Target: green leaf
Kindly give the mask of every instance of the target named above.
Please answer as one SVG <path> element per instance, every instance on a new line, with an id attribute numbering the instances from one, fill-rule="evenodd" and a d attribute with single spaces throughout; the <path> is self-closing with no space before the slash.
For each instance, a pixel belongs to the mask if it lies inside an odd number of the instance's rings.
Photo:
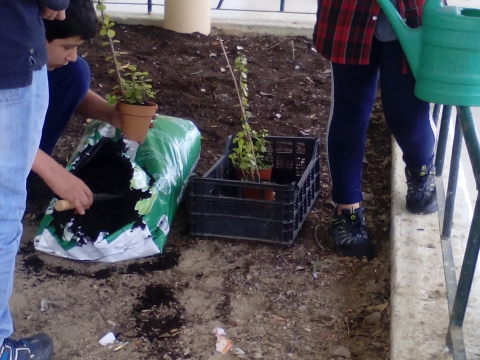
<path id="1" fill-rule="evenodd" d="M 111 29 L 110 28 L 107 32 L 107 36 L 110 38 L 113 38 L 115 35 L 115 31 Z"/>

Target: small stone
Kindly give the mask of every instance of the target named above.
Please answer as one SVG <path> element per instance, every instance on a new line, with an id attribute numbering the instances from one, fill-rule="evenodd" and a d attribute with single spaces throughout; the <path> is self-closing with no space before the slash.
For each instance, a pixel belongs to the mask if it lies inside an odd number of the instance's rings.
<path id="1" fill-rule="evenodd" d="M 343 346 L 339 346 L 335 349 L 334 353 L 334 356 L 341 356 L 339 357 L 350 359 L 351 357 L 351 353 L 349 349 Z"/>
<path id="2" fill-rule="evenodd" d="M 375 312 L 365 317 L 363 323 L 366 325 L 374 325 L 380 323 L 381 319 L 381 313 L 379 312 Z"/>

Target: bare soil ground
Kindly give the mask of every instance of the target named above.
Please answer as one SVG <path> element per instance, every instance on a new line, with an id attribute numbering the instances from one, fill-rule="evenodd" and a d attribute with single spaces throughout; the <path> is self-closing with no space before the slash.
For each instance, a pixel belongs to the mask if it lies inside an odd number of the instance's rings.
<path id="1" fill-rule="evenodd" d="M 314 136 L 321 139 L 321 193 L 292 246 L 287 248 L 256 242 L 190 237 L 187 200 L 180 205 L 163 254 L 155 257 L 112 264 L 77 262 L 35 252 L 33 238 L 47 204 L 29 203 L 24 220 L 25 231 L 17 261 L 15 289 L 11 304 L 18 337 L 44 330 L 55 338 L 55 360 L 75 360 L 232 359 L 238 357 L 248 359 L 354 359 L 383 360 L 389 358 L 389 288 L 390 274 L 389 251 L 390 214 L 390 137 L 377 102 L 372 116 L 364 165 L 364 191 L 366 195 L 367 216 L 376 248 L 376 258 L 372 261 L 343 257 L 335 252 L 328 231 L 333 208 L 330 196 L 330 186 L 324 141 L 330 105 L 330 73 L 328 64 L 311 47 L 311 39 L 300 37 L 244 36 L 221 35 L 232 62 L 240 48 L 248 56 L 249 64 L 250 108 L 255 126 L 269 129 L 271 135 Z M 116 25 L 118 49 L 124 53 L 123 58 L 149 72 L 158 91 L 156 98 L 160 113 L 193 120 L 202 134 L 202 151 L 197 170 L 201 174 L 208 170 L 222 153 L 227 137 L 238 130 L 239 110 L 217 35 L 179 34 L 159 28 Z M 92 88 L 104 96 L 115 82 L 106 74 L 109 67 L 104 60 L 108 50 L 101 46 L 102 38 L 96 38 L 79 49 L 92 68 Z M 74 117 L 56 149 L 55 157 L 65 164 L 85 127 L 85 119 Z M 245 351 L 244 355 L 222 355 L 215 350 L 216 338 L 212 331 L 217 326 L 223 327 L 235 346 Z M 118 351 L 98 344 L 98 339 L 112 330 L 120 341 L 127 344 Z M 48 309 L 41 310 L 42 299 L 50 301 Z"/>

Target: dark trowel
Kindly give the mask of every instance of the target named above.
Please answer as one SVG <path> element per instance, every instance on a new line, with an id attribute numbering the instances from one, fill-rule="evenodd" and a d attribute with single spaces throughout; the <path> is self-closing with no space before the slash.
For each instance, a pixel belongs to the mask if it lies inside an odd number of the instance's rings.
<path id="1" fill-rule="evenodd" d="M 54 209 L 57 211 L 62 211 L 71 210 L 75 208 L 73 204 L 67 200 L 57 200 L 54 205 Z M 97 193 L 93 194 L 93 201 L 100 201 L 113 199 L 122 197 L 125 195 L 123 194 L 116 194 L 100 193 Z"/>

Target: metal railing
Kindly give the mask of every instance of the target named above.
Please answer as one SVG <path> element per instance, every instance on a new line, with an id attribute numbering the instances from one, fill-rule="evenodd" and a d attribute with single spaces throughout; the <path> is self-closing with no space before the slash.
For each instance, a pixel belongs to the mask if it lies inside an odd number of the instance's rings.
<path id="1" fill-rule="evenodd" d="M 285 0 L 279 0 L 279 10 L 266 10 L 240 9 L 224 8 L 224 0 L 218 0 L 217 6 L 213 7 L 212 10 L 221 10 L 238 11 L 261 12 L 279 12 L 283 13 L 306 14 L 310 14 L 307 12 L 299 12 L 285 11 Z M 131 5 L 146 6 L 148 14 L 151 14 L 154 6 L 158 6 L 163 7 L 165 3 L 159 3 L 152 0 L 148 0 L 145 2 L 129 2 L 109 1 L 105 1 L 106 4 L 127 5 Z M 294 1 L 296 0 L 289 0 Z"/>
<path id="2" fill-rule="evenodd" d="M 480 247 L 480 197 L 478 191 L 480 187 L 480 152 L 479 139 L 476 132 L 471 112 L 469 107 L 457 107 L 457 115 L 455 123 L 454 135 L 446 197 L 444 190 L 442 178 L 452 107 L 443 105 L 438 143 L 437 145 L 435 165 L 437 170 L 437 184 L 439 207 L 439 219 L 441 227 L 441 238 L 449 313 L 449 322 L 446 342 L 453 355 L 454 360 L 466 360 L 466 354 L 462 329 L 473 280 Z M 457 284 L 454 265 L 452 248 L 450 240 L 451 235 L 460 159 L 463 140 L 468 152 L 474 176 L 477 192 L 477 196 L 459 279 Z M 440 105 L 435 105 L 433 113 L 434 121 L 437 122 L 440 111 Z"/>

